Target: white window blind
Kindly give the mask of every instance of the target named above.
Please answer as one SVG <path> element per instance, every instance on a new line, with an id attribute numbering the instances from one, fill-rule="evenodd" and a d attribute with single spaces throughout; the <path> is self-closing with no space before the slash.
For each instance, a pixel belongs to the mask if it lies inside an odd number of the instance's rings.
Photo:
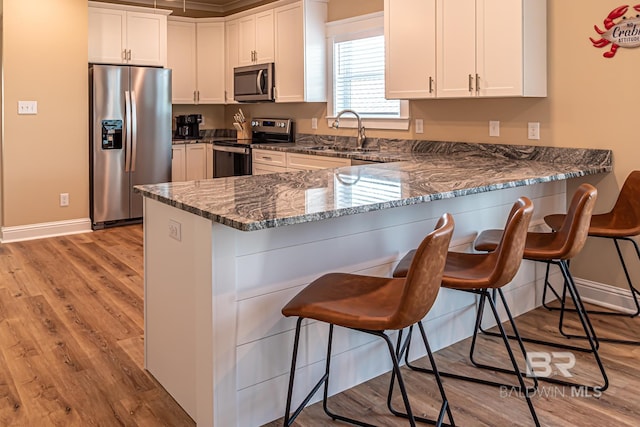
<path id="1" fill-rule="evenodd" d="M 396 118 L 400 117 L 400 100 L 385 100 L 385 62 L 384 35 L 337 42 L 334 46 L 334 114 L 344 109 L 352 109 L 358 112 L 362 117 L 377 117 Z"/>

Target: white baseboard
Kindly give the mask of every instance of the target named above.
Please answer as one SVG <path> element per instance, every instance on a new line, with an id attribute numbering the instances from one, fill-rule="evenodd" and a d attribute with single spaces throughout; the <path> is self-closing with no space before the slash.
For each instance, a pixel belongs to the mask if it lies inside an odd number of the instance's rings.
<path id="1" fill-rule="evenodd" d="M 80 219 L 43 223 L 6 227 L 2 227 L 1 232 L 1 237 L 0 242 L 5 243 L 30 240 L 57 236 L 91 232 L 91 218 L 82 218 Z"/>
<path id="2" fill-rule="evenodd" d="M 633 313 L 637 310 L 630 290 L 584 279 L 574 278 L 575 282 L 581 297 L 584 302 L 591 304 L 598 305 L 613 310 L 623 312 Z"/>

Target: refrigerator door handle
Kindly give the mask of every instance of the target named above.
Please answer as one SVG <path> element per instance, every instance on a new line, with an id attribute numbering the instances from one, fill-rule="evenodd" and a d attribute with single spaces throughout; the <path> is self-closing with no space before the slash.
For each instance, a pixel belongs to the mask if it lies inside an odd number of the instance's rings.
<path id="1" fill-rule="evenodd" d="M 131 145 L 132 144 L 131 137 L 131 100 L 129 91 L 125 91 L 125 127 L 126 125 L 125 134 L 125 173 L 130 171 Z"/>
<path id="2" fill-rule="evenodd" d="M 130 168 L 131 172 L 135 172 L 136 163 L 137 145 L 137 115 L 136 96 L 134 91 L 130 92 L 131 102 L 131 115 L 130 119 L 131 123 L 131 140 L 132 142 L 131 147 Z"/>

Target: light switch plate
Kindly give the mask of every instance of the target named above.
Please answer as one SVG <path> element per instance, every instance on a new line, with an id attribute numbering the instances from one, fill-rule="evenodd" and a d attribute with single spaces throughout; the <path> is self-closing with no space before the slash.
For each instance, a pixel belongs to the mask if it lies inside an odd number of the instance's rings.
<path id="1" fill-rule="evenodd" d="M 29 114 L 34 115 L 32 114 L 37 114 L 37 101 L 18 101 L 18 114 L 22 115 Z"/>
<path id="2" fill-rule="evenodd" d="M 314 116 L 311 120 L 311 128 L 313 129 L 317 129 L 318 127 L 318 119 L 315 117 Z"/>
<path id="3" fill-rule="evenodd" d="M 416 119 L 415 122 L 415 131 L 417 134 L 421 134 L 424 133 L 424 126 L 423 119 Z"/>

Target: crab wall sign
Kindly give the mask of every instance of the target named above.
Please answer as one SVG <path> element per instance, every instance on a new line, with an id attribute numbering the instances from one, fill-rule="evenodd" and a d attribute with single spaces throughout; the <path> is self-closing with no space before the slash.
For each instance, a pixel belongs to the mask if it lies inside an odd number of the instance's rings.
<path id="1" fill-rule="evenodd" d="M 603 22 L 605 30 L 601 30 L 596 24 L 594 27 L 595 31 L 602 36 L 599 40 L 589 37 L 594 47 L 602 48 L 611 44 L 610 49 L 602 55 L 607 58 L 613 58 L 619 47 L 630 48 L 634 48 L 640 46 L 640 4 L 634 6 L 626 5 L 622 5 L 610 12 Z"/>

